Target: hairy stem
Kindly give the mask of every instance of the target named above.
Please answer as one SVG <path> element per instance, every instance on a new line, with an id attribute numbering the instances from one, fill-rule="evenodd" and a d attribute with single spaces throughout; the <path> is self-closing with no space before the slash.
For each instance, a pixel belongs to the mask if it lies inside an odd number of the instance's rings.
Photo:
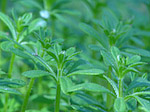
<path id="1" fill-rule="evenodd" d="M 21 112 L 25 112 L 28 101 L 31 91 L 32 88 L 34 83 L 35 78 L 32 78 L 29 83 L 29 88 L 28 86 L 27 92 L 25 96 L 24 101 L 22 107 Z"/>

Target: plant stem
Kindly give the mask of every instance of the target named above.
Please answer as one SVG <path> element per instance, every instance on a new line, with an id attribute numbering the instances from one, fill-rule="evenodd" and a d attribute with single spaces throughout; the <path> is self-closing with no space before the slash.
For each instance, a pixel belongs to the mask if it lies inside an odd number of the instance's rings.
<path id="1" fill-rule="evenodd" d="M 55 105 L 55 112 L 59 112 L 60 104 L 61 93 L 60 80 L 60 76 L 62 76 L 62 69 L 58 67 L 57 72 L 58 70 L 57 75 L 57 85 L 56 92 Z"/>
<path id="2" fill-rule="evenodd" d="M 60 99 L 61 95 L 60 92 L 61 94 L 60 82 L 58 80 L 57 85 L 56 95 L 56 99 L 55 102 L 56 100 L 55 105 L 55 112 L 59 112 L 60 104 Z"/>
<path id="3" fill-rule="evenodd" d="M 15 58 L 15 54 L 12 54 L 9 67 L 8 74 L 8 78 L 11 78 L 12 76 L 13 65 L 14 63 Z M 9 95 L 7 92 L 5 96 L 5 101 L 4 112 L 7 112 L 8 105 L 8 101 Z"/>
<path id="4" fill-rule="evenodd" d="M 123 82 L 122 78 L 119 78 L 119 97 L 123 97 L 123 89 L 122 80 Z"/>
<path id="5" fill-rule="evenodd" d="M 12 54 L 9 67 L 8 74 L 8 78 L 11 78 L 12 76 L 13 65 L 14 63 L 15 58 L 15 54 Z"/>
<path id="6" fill-rule="evenodd" d="M 34 83 L 35 78 L 32 78 L 29 83 L 29 86 L 26 94 L 24 100 L 22 107 L 21 112 L 25 112 L 28 101 L 31 91 L 32 87 Z"/>
<path id="7" fill-rule="evenodd" d="M 110 107 L 111 109 L 112 103 L 112 99 L 111 95 L 107 94 L 107 100 L 106 105 L 109 111 Z M 111 80 L 111 74 L 112 68 L 110 66 L 108 72 L 108 76 Z M 107 87 L 111 92 L 111 86 L 108 82 Z"/>

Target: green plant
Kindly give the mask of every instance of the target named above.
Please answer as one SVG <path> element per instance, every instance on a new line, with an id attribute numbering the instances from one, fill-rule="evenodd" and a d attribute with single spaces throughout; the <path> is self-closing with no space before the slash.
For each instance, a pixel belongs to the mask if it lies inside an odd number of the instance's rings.
<path id="1" fill-rule="evenodd" d="M 149 18 L 150 12 L 149 10 L 150 2 L 146 0 L 115 0 L 111 1 L 105 0 L 1 0 L 0 5 L 0 59 L 0 111 L 5 112 L 87 112 L 149 112 L 150 108 L 149 95 L 150 95 L 149 66 L 150 58 L 149 43 L 150 31 Z"/>

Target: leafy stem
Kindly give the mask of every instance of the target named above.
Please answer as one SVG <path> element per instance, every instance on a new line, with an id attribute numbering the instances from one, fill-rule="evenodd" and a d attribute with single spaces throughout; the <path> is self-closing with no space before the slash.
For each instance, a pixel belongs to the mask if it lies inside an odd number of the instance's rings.
<path id="1" fill-rule="evenodd" d="M 60 104 L 61 91 L 60 85 L 60 81 L 58 79 L 57 84 L 56 94 L 56 98 L 55 102 L 56 100 L 55 105 L 55 112 L 59 112 Z"/>
<path id="2" fill-rule="evenodd" d="M 55 102 L 56 100 L 55 105 L 55 112 L 59 112 L 60 104 L 61 92 L 60 81 L 60 77 L 62 74 L 62 69 L 58 69 L 57 78 L 58 78 L 57 83 L 56 94 L 56 98 Z"/>
<path id="3" fill-rule="evenodd" d="M 28 101 L 30 94 L 32 88 L 34 83 L 35 78 L 32 78 L 30 81 L 28 89 L 26 94 L 25 97 L 22 107 L 21 112 L 25 112 Z"/>

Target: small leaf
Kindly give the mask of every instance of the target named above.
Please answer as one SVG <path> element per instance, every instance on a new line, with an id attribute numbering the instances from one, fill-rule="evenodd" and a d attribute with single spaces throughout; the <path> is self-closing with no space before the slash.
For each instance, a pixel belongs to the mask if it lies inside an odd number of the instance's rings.
<path id="1" fill-rule="evenodd" d="M 116 98 L 114 104 L 114 108 L 115 112 L 126 112 L 126 104 L 123 98 Z"/>
<path id="2" fill-rule="evenodd" d="M 150 91 L 143 91 L 141 92 L 136 92 L 132 94 L 125 96 L 124 99 L 127 100 L 132 97 L 134 96 L 143 95 L 150 95 Z"/>
<path id="3" fill-rule="evenodd" d="M 61 77 L 60 79 L 60 83 L 61 89 L 63 93 L 67 94 L 68 91 L 71 86 L 73 86 L 72 82 L 69 78 L 65 77 Z"/>
<path id="4" fill-rule="evenodd" d="M 115 66 L 115 61 L 113 57 L 110 53 L 105 51 L 101 51 L 101 53 L 103 57 L 104 63 L 108 66 L 116 67 Z"/>
<path id="5" fill-rule="evenodd" d="M 139 65 L 143 65 L 147 63 L 144 62 L 138 62 L 134 63 L 128 66 L 130 67 L 134 67 Z"/>
<path id="6" fill-rule="evenodd" d="M 120 52 L 118 48 L 114 46 L 112 47 L 111 48 L 111 53 L 114 59 L 117 60 L 117 56 L 121 55 L 120 54 Z"/>
<path id="7" fill-rule="evenodd" d="M 141 57 L 137 55 L 135 55 L 133 56 L 127 60 L 126 64 L 128 65 L 131 64 L 138 62 L 141 60 Z"/>
<path id="8" fill-rule="evenodd" d="M 71 55 L 76 51 L 75 47 L 72 47 L 66 50 L 66 56 L 70 56 Z"/>
<path id="9" fill-rule="evenodd" d="M 56 62 L 58 62 L 58 58 L 53 52 L 49 50 L 50 51 L 46 51 L 48 55 L 49 54 L 52 58 L 54 58 Z"/>
<path id="10" fill-rule="evenodd" d="M 126 68 L 122 73 L 122 77 L 126 74 L 130 72 L 133 72 L 138 73 L 139 71 L 134 68 L 130 67 Z"/>
<path id="11" fill-rule="evenodd" d="M 68 74 L 67 77 L 74 75 L 96 75 L 103 74 L 105 72 L 103 70 L 99 69 L 90 69 L 86 70 L 81 70 L 75 71 L 71 73 Z"/>
<path id="12" fill-rule="evenodd" d="M 52 75 L 48 72 L 40 70 L 30 70 L 32 71 L 27 71 L 22 73 L 22 75 L 28 78 L 36 78 L 46 76 L 50 76 Z"/>
<path id="13" fill-rule="evenodd" d="M 84 23 L 81 23 L 80 26 L 81 29 L 86 33 L 94 38 L 98 40 L 98 41 L 104 48 L 108 49 L 108 45 L 109 47 L 107 36 L 105 39 L 104 36 L 102 36 L 94 29 L 90 26 Z"/>
<path id="14" fill-rule="evenodd" d="M 117 97 L 119 97 L 119 91 L 117 86 L 114 81 L 107 77 L 108 76 L 103 75 L 104 78 L 110 83 L 113 88 L 115 92 Z"/>

